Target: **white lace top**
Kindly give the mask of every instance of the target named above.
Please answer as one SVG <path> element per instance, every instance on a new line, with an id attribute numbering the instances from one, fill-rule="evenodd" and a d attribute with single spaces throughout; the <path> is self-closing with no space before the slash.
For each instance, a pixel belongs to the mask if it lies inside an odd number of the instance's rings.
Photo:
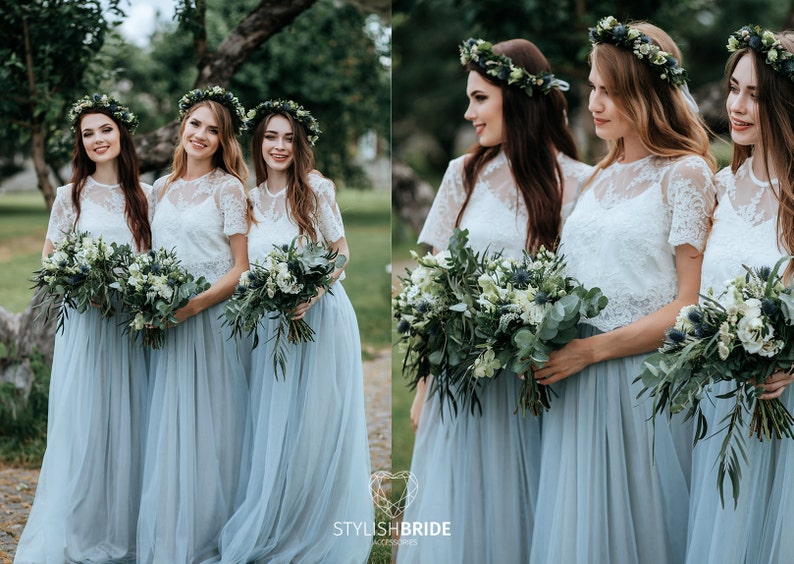
<path id="1" fill-rule="evenodd" d="M 162 195 L 166 177 L 158 179 L 153 186 L 158 195 L 152 227 L 153 248 L 174 248 L 184 267 L 195 276 L 204 276 L 211 285 L 232 268 L 234 263 L 228 237 L 235 234 L 246 234 L 248 229 L 246 192 L 241 182 L 235 177 L 218 168 L 190 182 L 183 179 L 173 181 Z"/>
<path id="2" fill-rule="evenodd" d="M 469 230 L 469 246 L 478 251 L 501 251 L 510 256 L 520 256 L 524 248 L 527 234 L 527 212 L 525 204 L 515 187 L 515 182 L 505 153 L 500 153 L 492 160 L 486 164 L 476 182 L 468 205 L 461 219 L 460 228 Z M 445 249 L 453 232 L 458 214 L 465 200 L 465 190 L 463 184 L 463 170 L 465 154 L 450 162 L 419 237 L 419 242 L 428 244 L 437 249 Z M 558 160 L 565 179 L 564 202 L 576 193 L 577 187 L 592 172 L 589 166 L 560 153 Z M 568 208 L 564 204 L 563 217 Z"/>
<path id="3" fill-rule="evenodd" d="M 248 237 L 249 260 L 253 262 L 267 254 L 276 245 L 289 244 L 299 233 L 299 228 L 288 213 L 285 194 L 286 188 L 271 194 L 265 182 L 252 190 L 249 195 L 252 202 L 257 223 L 252 225 Z M 309 176 L 310 185 L 317 198 L 316 229 L 319 240 L 326 243 L 334 243 L 345 236 L 342 218 L 336 199 L 335 187 L 332 181 L 312 172 Z M 345 278 L 343 272 L 340 279 Z"/>
<path id="4" fill-rule="evenodd" d="M 671 302 L 677 296 L 677 277 L 674 260 L 675 246 L 690 244 L 702 251 L 707 238 L 711 214 L 715 204 L 715 189 L 711 170 L 702 158 L 693 156 L 672 160 L 650 156 L 628 164 L 616 163 L 599 172 L 593 182 L 582 191 L 574 208 L 563 227 L 559 251 L 565 254 L 569 272 L 587 287 L 599 287 L 609 299 L 609 304 L 597 317 L 586 321 L 604 332 L 629 324 Z"/>
<path id="5" fill-rule="evenodd" d="M 88 232 L 95 237 L 102 236 L 103 240 L 109 243 L 127 244 L 136 249 L 133 236 L 128 225 L 125 213 L 125 199 L 120 185 L 107 185 L 98 183 L 89 175 L 81 195 L 81 211 L 79 221 L 75 227 L 76 212 L 72 204 L 72 183 L 58 188 L 50 217 L 46 236 L 54 245 L 63 240 L 66 234 L 74 229 L 80 232 Z M 149 215 L 150 221 L 153 213 L 153 190 L 151 185 L 140 183 L 149 202 Z"/>
<path id="6" fill-rule="evenodd" d="M 741 165 L 734 176 L 729 167 L 722 170 L 716 175 L 718 205 L 714 214 L 713 227 L 708 239 L 703 261 L 701 288 L 703 294 L 711 286 L 719 295 L 727 281 L 745 273 L 742 265 L 753 267 L 767 266 L 772 267 L 786 253 L 782 245 L 778 245 L 777 226 L 778 201 L 769 183 L 758 180 L 752 173 L 752 156 Z M 777 188 L 777 180 L 773 180 L 773 186 Z"/>

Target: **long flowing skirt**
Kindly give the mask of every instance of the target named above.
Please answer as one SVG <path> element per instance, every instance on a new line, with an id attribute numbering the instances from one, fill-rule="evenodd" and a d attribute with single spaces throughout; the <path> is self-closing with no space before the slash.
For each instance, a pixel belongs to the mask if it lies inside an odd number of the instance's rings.
<path id="1" fill-rule="evenodd" d="M 104 319 L 94 307 L 82 314 L 71 310 L 62 331 L 56 334 L 49 395 L 47 447 L 43 461 L 34 503 L 16 552 L 15 563 L 26 563 L 100 562 L 109 563 L 134 562 L 137 517 L 140 497 L 142 462 L 142 448 L 147 400 L 147 377 L 145 352 L 122 333 L 118 318 Z"/>
<path id="2" fill-rule="evenodd" d="M 239 479 L 247 406 L 246 357 L 237 340 L 228 339 L 229 331 L 221 326 L 222 302 L 190 318 L 169 331 L 163 348 L 152 351 L 151 392 L 151 410 L 145 448 L 144 482 L 138 526 L 138 563 L 192 564 L 210 560 L 217 556 L 217 543 L 221 529 L 233 512 L 235 495 Z"/>
<path id="3" fill-rule="evenodd" d="M 790 439 L 761 441 L 749 436 L 749 415 L 746 416 L 744 431 L 747 460 L 741 462 L 740 494 L 734 506 L 730 481 L 726 478 L 724 485 L 725 505 L 721 502 L 717 487 L 715 463 L 722 445 L 722 433 L 698 442 L 693 453 L 692 478 L 692 494 L 690 502 L 690 525 L 687 555 L 687 562 L 692 564 L 759 563 L 794 561 L 794 543 L 791 539 L 791 524 L 794 517 L 794 497 L 790 493 L 794 485 L 794 452 Z M 730 410 L 733 400 L 703 400 L 703 411 L 709 422 L 709 433 L 715 433 L 724 425 L 722 421 Z M 790 411 L 794 407 L 794 395 L 787 389 L 781 397 Z M 720 383 L 715 388 L 713 396 L 729 391 L 732 387 L 729 383 Z"/>
<path id="4" fill-rule="evenodd" d="M 439 395 L 433 394 L 427 398 L 422 410 L 414 447 L 411 471 L 419 488 L 413 501 L 407 500 L 402 527 L 411 533 L 401 535 L 397 561 L 403 564 L 426 563 L 487 563 L 527 562 L 530 554 L 532 526 L 535 518 L 539 472 L 540 434 L 541 418 L 515 412 L 521 383 L 514 374 L 505 373 L 488 383 L 480 395 L 482 413 L 471 413 L 467 406 L 454 415 L 446 404 L 442 418 Z"/>
<path id="5" fill-rule="evenodd" d="M 369 487 L 370 465 L 364 406 L 363 379 L 359 332 L 353 308 L 341 284 L 333 286 L 334 293 L 323 296 L 308 312 L 305 319 L 316 332 L 314 342 L 287 346 L 286 373 L 275 376 L 273 365 L 273 342 L 278 320 L 268 320 L 260 333 L 260 344 L 253 350 L 250 377 L 252 427 L 245 446 L 245 466 L 251 473 L 242 477 L 240 504 L 220 536 L 222 562 L 313 563 L 362 563 L 366 561 L 372 541 L 374 509 Z"/>
<path id="6" fill-rule="evenodd" d="M 657 418 L 655 428 L 650 421 L 651 403 L 646 396 L 636 399 L 642 384 L 632 382 L 640 372 L 645 355 L 636 355 L 595 364 L 553 386 L 559 397 L 553 400 L 551 410 L 544 415 L 538 509 L 533 535 L 532 562 L 539 564 L 555 563 L 670 564 L 683 562 L 686 542 L 692 427 L 678 418 L 668 421 L 665 417 Z M 580 337 L 598 334 L 598 330 L 584 324 L 580 326 Z"/>

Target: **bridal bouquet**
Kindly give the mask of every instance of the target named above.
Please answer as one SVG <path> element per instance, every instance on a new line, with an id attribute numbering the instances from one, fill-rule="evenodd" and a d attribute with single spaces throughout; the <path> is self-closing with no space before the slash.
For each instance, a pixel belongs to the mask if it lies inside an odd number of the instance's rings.
<path id="1" fill-rule="evenodd" d="M 470 370 L 470 362 L 475 356 L 475 330 L 474 317 L 478 292 L 477 281 L 480 257 L 468 247 L 468 231 L 456 229 L 450 239 L 448 249 L 434 255 L 429 253 L 422 258 L 412 251 L 412 255 L 419 265 L 414 270 L 407 270 L 407 277 L 401 277 L 401 291 L 392 299 L 392 311 L 404 352 L 402 372 L 412 387 L 425 378 L 432 376 L 431 392 L 440 394 L 442 410 L 445 402 L 449 401 L 453 411 L 457 412 L 457 398 L 472 396 L 476 404 L 476 391 L 466 375 Z M 459 388 L 468 382 L 469 392 L 462 392 Z"/>
<path id="2" fill-rule="evenodd" d="M 104 317 L 112 317 L 115 313 L 111 286 L 122 263 L 131 252 L 129 245 L 108 244 L 100 237 L 94 239 L 89 233 L 72 231 L 54 247 L 53 252 L 42 261 L 42 268 L 35 272 L 32 280 L 36 289 L 42 288 L 52 296 L 61 296 L 65 305 L 81 313 L 86 311 L 90 306 L 97 306 Z M 61 329 L 68 312 L 68 307 L 60 307 L 57 328 Z"/>
<path id="3" fill-rule="evenodd" d="M 158 349 L 163 346 L 168 328 L 179 323 L 174 315 L 177 310 L 186 305 L 192 296 L 202 292 L 211 286 L 202 276 L 196 279 L 182 266 L 174 251 L 162 248 L 144 253 L 130 255 L 116 281 L 111 286 L 121 292 L 122 300 L 130 318 L 127 322 L 126 330 L 134 336 L 141 334 L 143 345 Z"/>
<path id="4" fill-rule="evenodd" d="M 295 307 L 317 296 L 321 288 L 331 293 L 332 273 L 346 262 L 346 257 L 322 244 L 296 237 L 290 245 L 276 246 L 259 261 L 251 264 L 250 269 L 242 274 L 234 294 L 227 303 L 225 311 L 225 324 L 232 328 L 232 337 L 242 333 L 253 334 L 253 347 L 258 345 L 257 325 L 262 325 L 269 314 L 280 320 L 275 337 L 274 354 L 274 370 L 277 375 L 286 371 L 286 344 L 283 336 L 291 344 L 314 341 L 314 331 L 304 319 L 292 319 Z"/>
<path id="5" fill-rule="evenodd" d="M 794 438 L 794 418 L 779 399 L 759 400 L 764 390 L 757 387 L 777 370 L 789 371 L 794 363 L 794 290 L 784 285 L 777 271 L 787 258 L 780 261 L 772 268 L 746 269 L 747 273 L 730 281 L 724 291 L 718 295 L 711 289 L 701 305 L 688 306 L 682 309 L 674 326 L 667 331 L 665 341 L 659 351 L 646 359 L 643 371 L 638 378 L 644 385 L 642 393 L 649 393 L 653 399 L 654 417 L 666 410 L 672 414 L 686 412 L 686 417 L 696 419 L 695 442 L 707 436 L 708 423 L 701 409 L 701 401 L 713 385 L 722 381 L 730 382 L 731 390 L 715 397 L 720 400 L 732 402 L 732 409 L 720 423 L 725 434 L 717 462 L 717 484 L 723 501 L 723 481 L 727 474 L 731 482 L 734 501 L 738 500 L 741 458 L 746 459 L 744 444 L 745 417 L 750 414 L 749 431 L 760 440 Z"/>
<path id="6" fill-rule="evenodd" d="M 497 256 L 483 258 L 480 277 L 476 280 L 480 290 L 476 320 L 479 354 L 472 365 L 474 378 L 490 377 L 503 368 L 523 376 L 519 402 L 521 410 L 537 415 L 550 407 L 548 386 L 540 385 L 532 375 L 532 371 L 542 367 L 548 360 L 551 351 L 566 344 L 577 336 L 577 325 L 582 317 L 589 318 L 595 316 L 606 307 L 607 299 L 598 288 L 586 289 L 575 279 L 565 275 L 564 257 L 542 248 L 534 256 L 525 251 L 521 260 Z"/>

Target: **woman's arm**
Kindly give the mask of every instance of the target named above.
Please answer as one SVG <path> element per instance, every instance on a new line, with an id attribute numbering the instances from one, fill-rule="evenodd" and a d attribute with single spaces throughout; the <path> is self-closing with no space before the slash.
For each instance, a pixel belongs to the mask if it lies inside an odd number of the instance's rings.
<path id="1" fill-rule="evenodd" d="M 575 339 L 561 349 L 551 353 L 549 361 L 542 369 L 535 371 L 535 378 L 543 384 L 552 384 L 579 372 L 589 365 L 603 361 L 652 351 L 662 344 L 666 329 L 672 326 L 682 307 L 697 303 L 703 256 L 695 247 L 687 244 L 676 247 L 675 258 L 678 283 L 678 295 L 673 301 L 656 311 L 630 324 L 611 331 L 583 339 Z"/>
<path id="2" fill-rule="evenodd" d="M 234 265 L 229 271 L 215 282 L 210 288 L 194 297 L 186 305 L 175 312 L 176 319 L 180 322 L 229 298 L 233 294 L 242 273 L 249 269 L 247 245 L 247 237 L 243 234 L 233 234 L 229 238 Z"/>

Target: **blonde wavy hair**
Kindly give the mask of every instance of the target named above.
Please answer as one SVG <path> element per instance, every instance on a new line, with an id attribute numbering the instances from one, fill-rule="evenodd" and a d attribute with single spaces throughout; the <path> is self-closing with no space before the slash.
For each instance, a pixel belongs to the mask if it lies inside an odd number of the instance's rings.
<path id="1" fill-rule="evenodd" d="M 607 43 L 600 43 L 593 46 L 589 57 L 591 65 L 597 68 L 619 113 L 634 125 L 645 148 L 653 155 L 672 159 L 693 155 L 703 157 L 712 169 L 716 170 L 716 161 L 709 151 L 709 135 L 703 120 L 689 108 L 681 89 L 662 80 L 648 65 L 637 59 L 630 50 Z M 679 48 L 666 32 L 654 25 L 646 22 L 630 22 L 631 27 L 638 29 L 663 50 L 671 54 L 681 62 L 682 58 Z M 623 139 L 608 142 L 608 153 L 597 165 L 588 183 L 593 179 L 598 171 L 617 161 L 624 152 Z"/>

